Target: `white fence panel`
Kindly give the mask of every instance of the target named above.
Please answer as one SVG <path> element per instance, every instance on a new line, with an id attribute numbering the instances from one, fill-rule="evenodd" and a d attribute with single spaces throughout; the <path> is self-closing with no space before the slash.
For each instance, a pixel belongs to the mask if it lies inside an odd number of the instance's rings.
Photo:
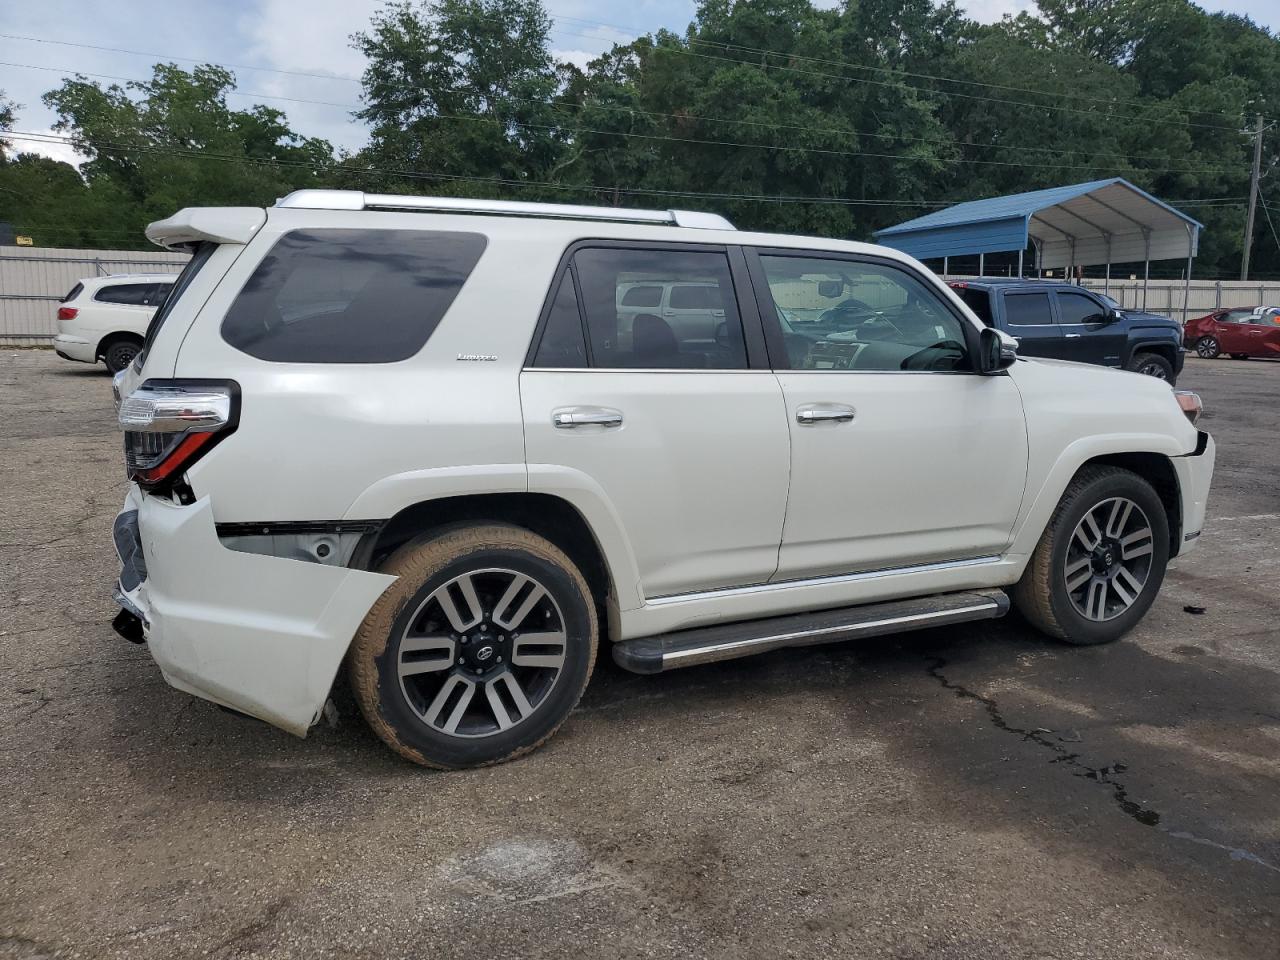
<path id="1" fill-rule="evenodd" d="M 94 250 L 0 246 L 0 344 L 44 344 L 57 333 L 56 314 L 58 303 L 81 279 L 123 273 L 178 273 L 187 261 L 188 255 L 155 249 L 140 251 Z"/>

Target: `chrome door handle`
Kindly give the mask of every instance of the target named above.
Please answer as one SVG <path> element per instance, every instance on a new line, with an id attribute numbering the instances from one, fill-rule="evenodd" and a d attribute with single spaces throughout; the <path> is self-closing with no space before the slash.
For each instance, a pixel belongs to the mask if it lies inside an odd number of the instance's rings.
<path id="1" fill-rule="evenodd" d="M 1068 333 L 1063 336 L 1067 339 L 1071 339 L 1080 338 L 1082 335 L 1078 333 Z"/>
<path id="2" fill-rule="evenodd" d="M 609 428 L 620 426 L 623 422 L 623 414 L 619 411 L 610 408 L 587 406 L 560 407 L 552 411 L 552 422 L 555 427 L 561 429 L 573 429 L 580 426 L 594 425 Z"/>
<path id="3" fill-rule="evenodd" d="M 849 422 L 855 418 L 855 409 L 848 405 L 829 403 L 818 403 L 799 407 L 796 412 L 796 421 L 803 425 L 809 425 L 821 422 Z"/>

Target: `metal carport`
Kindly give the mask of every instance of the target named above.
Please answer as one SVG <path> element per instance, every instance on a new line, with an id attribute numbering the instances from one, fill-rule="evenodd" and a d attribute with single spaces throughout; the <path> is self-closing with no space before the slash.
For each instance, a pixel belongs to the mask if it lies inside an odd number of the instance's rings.
<path id="1" fill-rule="evenodd" d="M 1106 287 L 1109 291 L 1111 263 L 1144 262 L 1143 305 L 1145 310 L 1151 260 L 1186 259 L 1187 287 L 1202 224 L 1123 179 L 1114 178 L 963 203 L 875 232 L 876 241 L 922 259 L 967 255 L 1017 251 L 1019 258 L 1019 276 L 1023 271 L 1023 252 L 1030 242 L 1036 253 L 1036 270 L 1106 265 Z"/>

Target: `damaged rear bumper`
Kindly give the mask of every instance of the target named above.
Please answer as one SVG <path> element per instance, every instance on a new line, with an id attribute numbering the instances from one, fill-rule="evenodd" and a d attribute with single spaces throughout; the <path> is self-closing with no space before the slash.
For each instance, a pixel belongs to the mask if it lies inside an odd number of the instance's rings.
<path id="1" fill-rule="evenodd" d="M 120 518 L 135 510 L 139 556 L 132 558 L 121 548 L 118 524 L 117 545 L 124 567 L 116 598 L 123 611 L 137 618 L 138 630 L 168 683 L 186 692 L 258 718 L 301 736 L 316 722 L 353 635 L 371 606 L 396 578 L 376 573 L 228 550 L 218 539 L 209 498 L 184 506 L 131 489 Z M 142 563 L 142 577 L 129 576 Z"/>

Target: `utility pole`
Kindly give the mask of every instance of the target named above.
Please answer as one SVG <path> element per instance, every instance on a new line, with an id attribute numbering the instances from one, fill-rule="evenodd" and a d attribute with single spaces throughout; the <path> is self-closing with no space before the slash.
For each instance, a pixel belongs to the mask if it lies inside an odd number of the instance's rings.
<path id="1" fill-rule="evenodd" d="M 1254 149 L 1244 242 L 1240 280 L 1244 281 L 1248 280 L 1251 247 L 1252 243 L 1259 184 L 1262 152 L 1262 142 L 1264 127 L 1264 118 L 1260 113 L 1256 120 L 1256 126 L 1253 133 L 1254 141 Z"/>

